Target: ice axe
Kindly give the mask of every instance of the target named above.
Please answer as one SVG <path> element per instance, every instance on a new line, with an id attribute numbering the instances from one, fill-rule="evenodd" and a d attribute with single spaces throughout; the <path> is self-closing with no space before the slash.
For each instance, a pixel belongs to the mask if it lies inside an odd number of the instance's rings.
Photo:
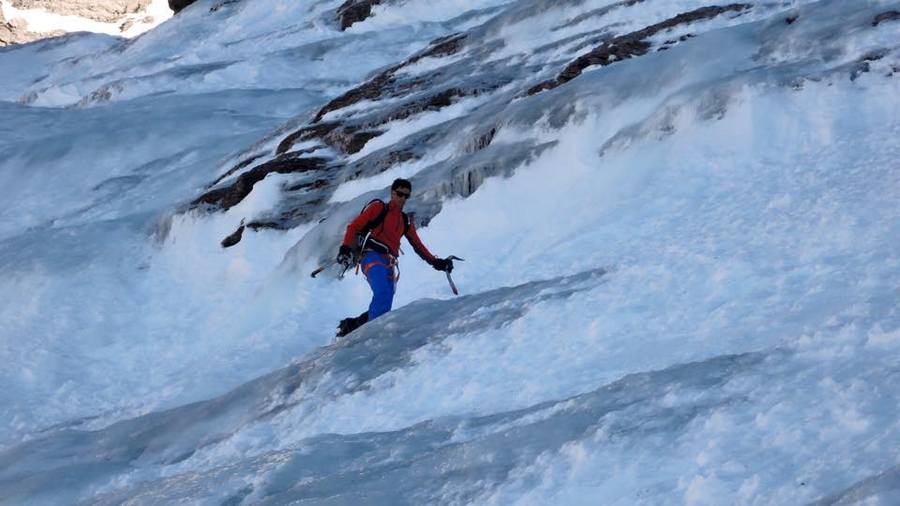
<path id="1" fill-rule="evenodd" d="M 321 266 L 317 268 L 311 273 L 311 277 L 315 278 L 318 274 L 335 264 L 337 262 L 334 260 L 332 260 Z"/>
<path id="2" fill-rule="evenodd" d="M 336 260 L 332 260 L 314 270 L 311 274 L 311 277 L 314 278 L 320 273 L 338 263 Z M 338 276 L 338 279 L 343 279 L 346 272 L 350 269 L 352 265 L 348 265 L 344 267 L 344 268 Z"/>
<path id="3" fill-rule="evenodd" d="M 445 271 L 447 279 L 453 293 L 458 296 L 459 292 L 453 280 L 449 271 Z M 446 260 L 452 261 L 454 260 L 461 261 L 465 260 L 454 255 L 446 257 L 445 261 Z"/>

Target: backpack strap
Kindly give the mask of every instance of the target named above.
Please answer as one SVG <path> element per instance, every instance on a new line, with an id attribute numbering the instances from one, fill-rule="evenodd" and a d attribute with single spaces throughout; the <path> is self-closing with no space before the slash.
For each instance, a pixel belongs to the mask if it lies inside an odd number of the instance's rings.
<path id="1" fill-rule="evenodd" d="M 373 199 L 364 206 L 360 213 L 361 214 L 371 205 L 375 203 L 379 203 L 382 205 L 382 209 L 377 216 L 365 224 L 358 233 L 356 237 L 356 250 L 360 256 L 365 249 L 373 230 L 382 224 L 388 212 L 388 207 L 386 203 L 379 199 Z"/>
<path id="2" fill-rule="evenodd" d="M 377 202 L 382 204 L 382 210 L 378 215 L 364 226 L 359 233 L 358 238 L 358 247 L 360 251 L 364 249 L 373 230 L 383 225 L 384 220 L 389 210 L 388 205 L 383 201 L 379 199 L 374 199 L 365 205 L 361 213 L 370 205 Z M 404 223 L 403 237 L 407 234 L 411 226 L 414 214 L 410 213 L 401 212 Z"/>
<path id="3" fill-rule="evenodd" d="M 388 207 L 386 203 L 380 199 L 374 199 L 367 203 L 361 211 L 360 214 L 365 211 L 366 208 L 374 203 L 379 202 L 382 206 L 382 210 L 378 215 L 364 226 L 360 232 L 360 235 L 365 235 L 382 224 L 388 212 Z"/>
<path id="4" fill-rule="evenodd" d="M 404 231 L 403 235 L 405 236 L 408 232 L 410 228 L 412 222 L 414 218 L 414 213 L 408 213 L 402 212 L 402 213 L 404 220 Z"/>
<path id="5" fill-rule="evenodd" d="M 367 203 L 361 211 L 362 214 L 369 205 L 377 202 L 383 205 L 380 213 L 363 227 L 360 233 L 362 235 L 366 234 L 382 225 L 389 210 L 387 204 L 380 199 L 374 199 Z M 413 213 L 409 213 L 401 212 L 404 222 L 404 228 L 403 235 L 405 236 L 411 225 L 413 218 Z"/>

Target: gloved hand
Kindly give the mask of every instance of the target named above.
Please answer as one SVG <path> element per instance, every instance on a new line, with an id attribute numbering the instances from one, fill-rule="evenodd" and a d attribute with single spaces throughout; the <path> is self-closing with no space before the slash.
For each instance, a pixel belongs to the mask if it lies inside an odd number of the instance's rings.
<path id="1" fill-rule="evenodd" d="M 337 262 L 345 267 L 349 267 L 352 263 L 352 251 L 350 247 L 345 245 L 341 245 L 336 260 Z"/>
<path id="2" fill-rule="evenodd" d="M 431 263 L 432 267 L 437 270 L 446 272 L 450 273 L 453 269 L 453 264 L 452 260 L 448 259 L 435 258 Z"/>

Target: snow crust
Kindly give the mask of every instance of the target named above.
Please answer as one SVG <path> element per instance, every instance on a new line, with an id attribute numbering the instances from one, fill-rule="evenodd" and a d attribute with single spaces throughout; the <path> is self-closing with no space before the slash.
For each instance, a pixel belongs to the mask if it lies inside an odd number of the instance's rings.
<path id="1" fill-rule="evenodd" d="M 624 34 L 712 3 L 579 1 L 383 2 L 368 19 L 340 33 L 331 16 L 341 2 L 201 2 L 131 42 L 85 33 L 0 51 L 0 267 L 0 454 L 0 501 L 12 504 L 521 504 L 894 504 L 900 489 L 900 169 L 900 22 L 872 20 L 900 3 L 823 1 L 754 5 L 748 12 L 683 26 L 655 38 L 652 52 L 611 65 L 590 67 L 565 85 L 530 96 L 524 90 L 555 74 L 605 36 Z M 191 208 L 190 202 L 249 155 L 269 159 L 277 143 L 335 97 L 447 36 L 466 33 L 460 53 L 419 60 L 401 75 L 504 83 L 445 107 L 379 125 L 385 131 L 352 155 L 321 150 L 343 164 L 372 164 L 387 150 L 415 147 L 422 156 L 378 172 L 346 173 L 309 221 L 287 231 L 247 229 L 240 243 L 225 250 L 218 243 L 242 222 L 270 216 L 304 174 L 271 174 L 227 212 Z M 347 220 L 399 176 L 414 179 L 413 209 L 428 217 L 419 233 L 433 253 L 463 257 L 452 274 L 464 294 L 454 298 L 443 276 L 410 253 L 403 255 L 395 310 L 334 343 L 333 324 L 366 308 L 371 294 L 361 276 L 307 275 L 334 251 Z M 328 114 L 326 122 L 350 119 L 403 103 L 395 97 L 361 102 Z M 463 196 L 447 190 L 463 170 L 481 183 Z M 495 128 L 488 144 L 475 150 L 472 139 L 487 128 Z"/>

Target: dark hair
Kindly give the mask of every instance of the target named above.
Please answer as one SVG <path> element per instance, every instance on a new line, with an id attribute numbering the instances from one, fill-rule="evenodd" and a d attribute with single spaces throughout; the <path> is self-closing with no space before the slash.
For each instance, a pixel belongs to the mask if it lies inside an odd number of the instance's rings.
<path id="1" fill-rule="evenodd" d="M 410 181 L 402 178 L 398 178 L 393 181 L 391 187 L 391 191 L 395 190 L 399 188 L 406 188 L 410 190 L 412 187 Z"/>

